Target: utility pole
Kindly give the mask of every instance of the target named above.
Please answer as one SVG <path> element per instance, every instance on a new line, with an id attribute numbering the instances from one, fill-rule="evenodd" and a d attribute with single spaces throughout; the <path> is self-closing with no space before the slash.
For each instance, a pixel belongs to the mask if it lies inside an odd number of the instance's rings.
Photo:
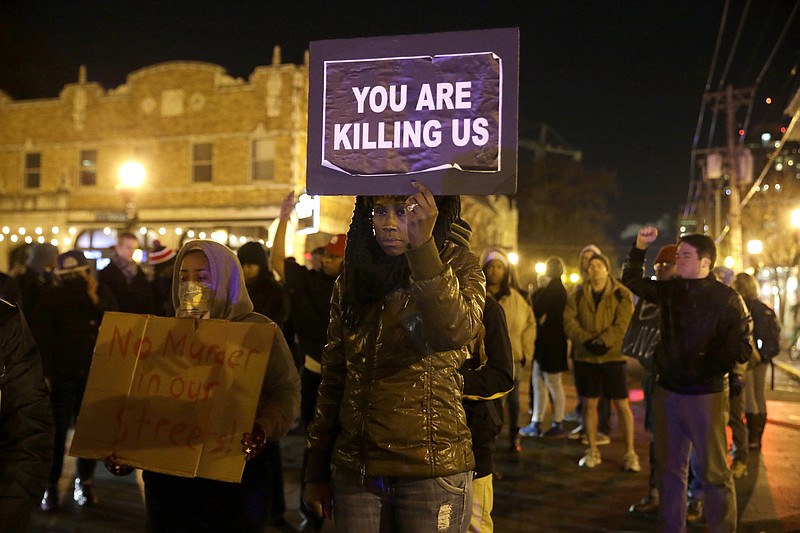
<path id="1" fill-rule="evenodd" d="M 724 91 L 715 93 L 708 93 L 705 97 L 707 101 L 716 101 L 716 109 L 726 114 L 726 154 L 725 158 L 729 179 L 730 194 L 728 198 L 728 228 L 727 237 L 729 241 L 728 251 L 734 262 L 733 270 L 740 273 L 743 269 L 743 255 L 741 213 L 740 179 L 738 166 L 739 152 L 736 141 L 737 136 L 735 111 L 738 107 L 749 104 L 753 96 L 753 88 L 749 88 L 734 90 L 732 85 L 728 85 Z M 716 208 L 719 208 L 719 194 L 716 198 Z M 718 226 L 717 231 L 721 231 Z"/>
<path id="2" fill-rule="evenodd" d="M 734 261 L 733 270 L 741 273 L 743 266 L 742 241 L 741 212 L 741 202 L 739 188 L 736 142 L 734 135 L 735 123 L 735 109 L 733 89 L 732 85 L 728 85 L 725 92 L 726 101 L 727 129 L 727 155 L 730 191 L 728 219 L 730 228 L 729 236 L 730 242 L 730 254 Z"/>

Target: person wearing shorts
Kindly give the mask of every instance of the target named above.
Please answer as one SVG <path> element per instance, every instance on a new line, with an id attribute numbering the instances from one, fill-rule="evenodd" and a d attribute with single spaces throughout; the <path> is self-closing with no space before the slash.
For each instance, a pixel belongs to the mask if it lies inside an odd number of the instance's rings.
<path id="1" fill-rule="evenodd" d="M 566 334 L 573 341 L 576 370 L 576 383 L 579 395 L 584 398 L 583 415 L 588 445 L 585 455 L 578 461 L 581 467 L 594 468 L 602 462 L 597 442 L 598 404 L 600 396 L 609 398 L 617 411 L 626 448 L 622 467 L 625 471 L 640 472 L 639 460 L 634 448 L 633 431 L 633 417 L 628 398 L 625 368 L 625 357 L 621 352 L 622 341 L 633 313 L 634 306 L 631 292 L 609 274 L 610 262 L 604 255 L 596 254 L 589 259 L 587 280 L 580 289 L 569 296 L 564 313 L 564 325 Z"/>

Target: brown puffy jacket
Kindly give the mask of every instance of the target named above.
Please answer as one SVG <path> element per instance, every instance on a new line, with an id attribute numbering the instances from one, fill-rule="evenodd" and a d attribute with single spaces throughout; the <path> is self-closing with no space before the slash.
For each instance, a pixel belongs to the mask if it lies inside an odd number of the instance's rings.
<path id="1" fill-rule="evenodd" d="M 406 253 L 412 272 L 410 288 L 396 291 L 365 314 L 353 330 L 346 329 L 342 319 L 342 286 L 340 277 L 334 288 L 327 345 L 323 353 L 322 376 L 315 419 L 309 430 L 307 482 L 325 482 L 329 480 L 331 463 L 364 476 L 440 477 L 472 470 L 474 466 L 470 435 L 462 405 L 463 378 L 458 370 L 467 358 L 467 345 L 480 332 L 485 298 L 485 280 L 476 256 L 464 247 L 447 242 L 438 257 L 433 241 L 420 248 Z M 438 264 L 437 274 L 429 279 L 415 279 L 415 273 L 430 271 L 431 263 Z"/>

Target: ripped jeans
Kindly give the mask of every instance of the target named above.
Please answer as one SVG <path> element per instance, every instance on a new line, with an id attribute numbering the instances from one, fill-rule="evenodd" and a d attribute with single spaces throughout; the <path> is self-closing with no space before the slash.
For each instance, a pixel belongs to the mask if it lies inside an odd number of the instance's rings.
<path id="1" fill-rule="evenodd" d="M 472 502 L 472 471 L 436 478 L 366 477 L 362 487 L 359 474 L 333 465 L 332 480 L 332 489 L 334 497 L 334 519 L 337 531 L 351 533 L 416 533 L 420 532 L 453 533 L 465 533 L 470 522 Z"/>

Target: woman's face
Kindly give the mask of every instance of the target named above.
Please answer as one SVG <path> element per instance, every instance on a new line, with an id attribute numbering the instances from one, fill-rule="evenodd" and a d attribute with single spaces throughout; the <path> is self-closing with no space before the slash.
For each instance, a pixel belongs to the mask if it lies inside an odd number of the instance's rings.
<path id="1" fill-rule="evenodd" d="M 180 282 L 190 281 L 199 282 L 208 286 L 213 286 L 209 262 L 207 257 L 203 253 L 197 252 L 185 255 L 181 263 L 180 270 Z"/>
<path id="2" fill-rule="evenodd" d="M 399 197 L 377 197 L 373 206 L 373 225 L 376 241 L 384 252 L 390 256 L 401 256 L 408 247 L 408 238 L 405 200 Z"/>
<path id="3" fill-rule="evenodd" d="M 500 285 L 506 275 L 506 266 L 499 260 L 493 258 L 486 266 L 484 270 L 486 278 L 486 283 L 490 285 Z"/>

